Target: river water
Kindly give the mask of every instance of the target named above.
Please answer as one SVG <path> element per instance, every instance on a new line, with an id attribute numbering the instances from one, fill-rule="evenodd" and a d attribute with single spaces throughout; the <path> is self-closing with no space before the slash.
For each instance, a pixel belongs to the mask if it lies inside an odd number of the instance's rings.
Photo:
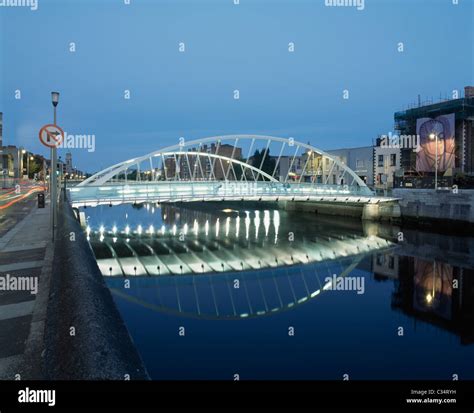
<path id="1" fill-rule="evenodd" d="M 85 209 L 88 225 L 86 231 L 98 263 L 119 310 L 152 378 L 157 379 L 388 379 L 474 379 L 474 239 L 431 233 L 385 225 L 278 210 L 275 205 L 210 204 L 159 205 L 150 204 L 89 208 Z"/>

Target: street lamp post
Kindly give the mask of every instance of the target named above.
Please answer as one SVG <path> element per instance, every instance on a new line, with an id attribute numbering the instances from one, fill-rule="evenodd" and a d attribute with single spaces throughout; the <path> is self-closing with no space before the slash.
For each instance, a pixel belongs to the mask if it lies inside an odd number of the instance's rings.
<path id="1" fill-rule="evenodd" d="M 435 190 L 438 190 L 438 134 L 434 133 L 431 133 L 429 136 L 431 140 L 435 140 L 435 185 Z"/>
<path id="2" fill-rule="evenodd" d="M 26 153 L 27 157 L 27 165 L 26 169 L 27 179 L 29 179 L 30 167 L 30 161 L 32 161 L 34 159 L 32 155 L 31 157 L 29 153 Z"/>
<path id="3" fill-rule="evenodd" d="M 25 151 L 26 150 L 21 147 L 17 150 L 18 167 L 17 176 L 18 174 L 17 180 L 18 178 L 17 184 L 20 184 L 21 180 L 23 176 L 23 167 L 24 165 L 23 160 Z"/>
<path id="4" fill-rule="evenodd" d="M 22 166 L 21 171 L 21 178 L 23 178 L 24 174 L 23 168 L 24 156 L 28 152 L 24 149 L 22 149 L 21 152 L 21 161 L 22 159 L 21 166 Z M 28 167 L 28 159 L 27 161 L 27 169 Z"/>
<path id="5" fill-rule="evenodd" d="M 54 242 L 54 237 L 57 215 L 57 156 L 57 149 L 55 145 L 51 149 L 51 162 L 50 185 L 51 207 L 52 238 Z M 52 102 L 54 110 L 54 125 L 57 126 L 57 115 L 56 110 L 59 100 L 59 92 L 51 92 Z"/>
<path id="6" fill-rule="evenodd" d="M 29 159 L 29 161 L 34 161 L 35 157 L 34 159 L 34 156 L 30 156 Z M 29 177 L 30 168 L 30 164 L 28 161 L 28 175 Z"/>

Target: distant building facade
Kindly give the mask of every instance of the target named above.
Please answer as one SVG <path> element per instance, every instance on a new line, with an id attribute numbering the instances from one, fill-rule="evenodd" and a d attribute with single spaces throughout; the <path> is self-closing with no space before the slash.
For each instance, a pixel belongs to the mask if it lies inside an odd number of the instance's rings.
<path id="1" fill-rule="evenodd" d="M 373 168 L 374 158 L 374 151 L 372 146 L 363 146 L 365 147 L 348 148 L 331 150 L 325 151 L 330 155 L 336 157 L 353 171 L 369 186 L 373 186 L 374 182 Z"/>
<path id="2" fill-rule="evenodd" d="M 351 182 L 344 182 L 342 177 L 344 170 L 331 162 L 329 158 L 325 157 L 311 150 L 307 150 L 300 156 L 272 156 L 271 158 L 275 161 L 276 165 L 275 177 L 281 181 L 287 180 L 297 182 L 335 185 L 344 184 L 351 184 Z M 369 146 L 367 147 L 338 149 L 326 151 L 328 154 L 347 166 L 351 169 L 369 186 L 373 184 L 373 148 Z"/>
<path id="3" fill-rule="evenodd" d="M 73 167 L 72 156 L 71 152 L 67 152 L 65 158 L 66 161 L 65 166 L 65 173 L 72 176 L 74 168 Z"/>
<path id="4" fill-rule="evenodd" d="M 398 147 L 394 147 L 384 144 L 384 137 L 378 137 L 373 149 L 374 153 L 373 159 L 374 179 L 374 189 L 390 189 L 394 187 L 395 174 L 400 170 L 401 164 L 401 149 Z"/>

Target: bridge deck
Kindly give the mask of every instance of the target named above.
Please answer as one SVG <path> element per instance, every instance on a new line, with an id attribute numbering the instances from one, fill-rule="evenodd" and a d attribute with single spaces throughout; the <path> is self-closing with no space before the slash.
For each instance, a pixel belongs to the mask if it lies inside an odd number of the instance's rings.
<path id="1" fill-rule="evenodd" d="M 96 186 L 91 185 L 82 187 L 78 186 L 69 189 L 70 199 L 73 206 L 93 206 L 105 204 L 117 205 L 127 203 L 156 202 L 187 202 L 222 201 L 303 201 L 365 204 L 396 201 L 396 198 L 375 197 L 369 189 L 356 186 L 342 185 L 322 185 L 303 183 L 294 184 L 269 182 L 251 182 L 209 181 L 196 182 L 176 181 L 170 182 L 162 181 L 158 182 L 119 183 Z"/>

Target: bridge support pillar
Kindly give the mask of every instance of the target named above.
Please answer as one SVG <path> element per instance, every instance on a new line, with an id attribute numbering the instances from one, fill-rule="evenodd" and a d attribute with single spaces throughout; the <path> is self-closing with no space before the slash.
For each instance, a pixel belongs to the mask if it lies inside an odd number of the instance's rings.
<path id="1" fill-rule="evenodd" d="M 362 217 L 363 220 L 382 221 L 399 222 L 401 218 L 401 212 L 400 207 L 397 201 L 392 202 L 385 202 L 374 204 L 366 204 L 363 206 Z"/>

